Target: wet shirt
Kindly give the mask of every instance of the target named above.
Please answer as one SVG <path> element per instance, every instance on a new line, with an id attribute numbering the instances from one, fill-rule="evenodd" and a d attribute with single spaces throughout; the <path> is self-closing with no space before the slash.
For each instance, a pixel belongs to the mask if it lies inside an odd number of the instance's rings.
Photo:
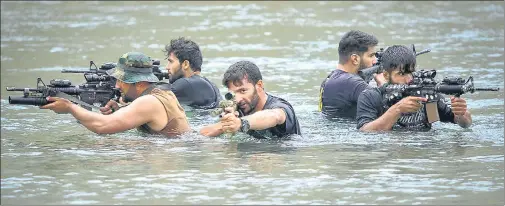
<path id="1" fill-rule="evenodd" d="M 155 97 L 162 103 L 164 107 L 164 111 L 167 116 L 167 123 L 163 129 L 159 131 L 155 131 L 149 127 L 147 123 L 136 128 L 140 131 L 145 132 L 151 134 L 159 134 L 163 135 L 167 137 L 176 137 L 182 134 L 191 130 L 186 116 L 184 111 L 174 94 L 169 90 L 164 90 L 162 86 L 167 86 L 157 84 L 154 88 L 150 89 L 145 92 Z"/>
<path id="2" fill-rule="evenodd" d="M 172 83 L 171 88 L 172 91 L 176 96 L 180 103 L 186 105 L 190 106 L 194 108 L 203 109 L 208 109 L 217 108 L 218 104 L 222 99 L 219 90 L 216 85 L 211 82 L 207 79 L 198 75 L 194 75 L 188 78 L 181 78 Z"/>
<path id="3" fill-rule="evenodd" d="M 279 138 L 284 137 L 291 134 L 296 134 L 301 135 L 300 127 L 294 110 L 290 103 L 283 99 L 269 94 L 267 94 L 267 100 L 263 109 L 271 109 L 280 108 L 284 110 L 286 114 L 286 118 L 284 123 L 268 129 L 262 130 L 249 130 L 247 134 L 259 139 Z"/>
<path id="4" fill-rule="evenodd" d="M 384 114 L 389 108 L 384 103 L 384 96 L 382 92 L 379 88 L 372 88 L 364 91 L 360 96 L 358 100 L 356 117 L 357 123 L 357 129 L 359 129 L 364 125 L 375 120 Z M 393 129 L 398 128 L 404 128 L 416 130 L 427 130 L 431 129 L 431 125 L 428 121 L 426 114 L 425 107 L 424 105 L 421 109 L 414 113 L 405 114 L 401 115 L 401 116 L 393 127 Z M 450 122 L 454 123 L 454 114 L 451 108 L 447 105 L 442 97 L 437 103 L 438 112 L 441 122 Z"/>
<path id="5" fill-rule="evenodd" d="M 371 88 L 361 77 L 356 74 L 347 73 L 347 72 L 338 69 L 333 71 L 325 81 L 321 84 L 320 93 L 320 110 L 325 116 L 330 117 L 346 117 L 354 119 L 356 115 L 356 110 L 357 102 L 358 98 L 362 91 L 368 88 Z"/>

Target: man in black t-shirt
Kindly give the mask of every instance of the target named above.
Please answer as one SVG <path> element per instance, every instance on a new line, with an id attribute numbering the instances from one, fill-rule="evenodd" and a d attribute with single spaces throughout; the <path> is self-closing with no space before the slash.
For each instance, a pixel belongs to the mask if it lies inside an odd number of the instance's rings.
<path id="1" fill-rule="evenodd" d="M 193 41 L 181 38 L 171 40 L 170 44 L 165 46 L 165 51 L 168 62 L 166 68 L 170 76 L 169 80 L 171 84 L 171 89 L 181 104 L 187 105 L 194 108 L 205 109 L 217 108 L 219 102 L 222 98 L 218 88 L 210 81 L 204 77 L 200 76 L 202 61 L 202 55 L 198 45 Z"/>
<path id="2" fill-rule="evenodd" d="M 362 91 L 371 87 L 363 78 L 358 75 L 359 70 L 371 67 L 376 61 L 375 52 L 375 48 L 378 44 L 378 40 L 375 36 L 359 31 L 352 30 L 346 33 L 339 42 L 338 50 L 339 56 L 339 63 L 336 70 L 332 71 L 330 75 L 322 82 L 320 89 L 319 111 L 327 117 L 345 117 L 355 119 L 356 111 L 357 100 Z M 379 86 L 384 80 L 379 75 L 374 77 Z"/>
<path id="3" fill-rule="evenodd" d="M 430 129 L 431 125 L 428 121 L 426 110 L 426 106 L 423 106 L 422 102 L 426 102 L 427 98 L 411 96 L 405 97 L 389 108 L 384 100 L 384 94 L 383 87 L 378 88 L 373 88 L 365 90 L 358 98 L 356 119 L 357 121 L 357 129 L 364 131 L 378 131 L 391 130 L 395 128 L 420 129 Z M 407 84 L 413 80 L 412 72 L 415 72 L 416 58 L 413 50 L 405 46 L 395 45 L 386 49 L 382 56 L 382 64 L 385 71 L 383 74 L 388 83 L 386 84 Z M 464 128 L 469 127 L 472 123 L 472 119 L 465 100 L 457 97 L 451 97 L 451 107 L 448 106 L 442 98 L 437 103 L 437 110 L 440 121 L 445 122 L 457 123 Z"/>
<path id="4" fill-rule="evenodd" d="M 201 134 L 207 136 L 218 136 L 225 132 L 244 132 L 256 138 L 267 138 L 284 137 L 291 134 L 296 134 L 301 135 L 300 127 L 293 108 L 286 100 L 266 93 L 263 87 L 263 82 L 261 74 L 258 67 L 254 63 L 247 61 L 240 61 L 230 66 L 224 75 L 223 82 L 230 92 L 234 92 L 237 105 L 243 116 L 237 111 L 233 112 L 233 108 L 230 107 L 225 109 L 228 113 L 224 114 L 218 123 L 206 126 L 200 130 Z"/>

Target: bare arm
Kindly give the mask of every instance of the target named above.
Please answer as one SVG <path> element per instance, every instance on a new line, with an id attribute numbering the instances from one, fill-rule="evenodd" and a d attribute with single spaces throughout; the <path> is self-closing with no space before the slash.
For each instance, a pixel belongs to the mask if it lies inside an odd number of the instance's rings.
<path id="1" fill-rule="evenodd" d="M 279 108 L 274 108 L 276 109 L 268 109 L 256 112 L 250 115 L 243 117 L 245 119 L 249 121 L 251 131 L 252 130 L 261 130 L 271 128 L 284 123 L 286 119 L 286 114 L 284 110 Z"/>
<path id="2" fill-rule="evenodd" d="M 247 116 L 241 118 L 248 120 L 251 130 L 261 130 L 269 128 L 274 127 L 285 122 L 286 118 L 286 114 L 284 110 L 276 108 L 277 109 L 270 109 L 259 111 Z M 238 114 L 228 113 L 221 118 L 220 122 L 203 127 L 200 131 L 200 134 L 207 136 L 212 136 L 212 137 L 221 135 L 226 130 L 233 132 L 237 132 L 241 125 L 241 121 L 238 117 L 237 118 Z"/>
<path id="3" fill-rule="evenodd" d="M 472 122 L 471 114 L 470 113 L 467 109 L 466 99 L 465 101 L 463 98 L 455 97 L 451 97 L 452 112 L 454 113 L 454 122 L 458 124 L 459 126 L 463 128 L 467 128 L 471 126 Z"/>
<path id="4" fill-rule="evenodd" d="M 367 123 L 363 125 L 360 129 L 362 131 L 386 131 L 391 130 L 393 126 L 398 120 L 401 116 L 402 113 L 408 113 L 415 112 L 422 107 L 421 101 L 426 103 L 427 99 L 426 98 L 410 96 L 405 98 L 404 98 L 392 106 L 381 116 L 373 121 Z"/>
<path id="5" fill-rule="evenodd" d="M 284 123 L 286 120 L 286 114 L 284 110 L 279 108 L 273 109 L 268 109 L 256 112 L 250 115 L 243 117 L 242 118 L 248 121 L 250 126 L 249 130 L 261 130 L 271 128 Z M 240 130 L 241 124 L 241 119 L 237 117 L 237 115 L 230 113 L 223 115 L 220 121 L 222 127 L 222 131 L 236 132 Z"/>
<path id="6" fill-rule="evenodd" d="M 471 115 L 469 111 L 466 111 L 464 115 L 456 115 L 454 116 L 454 120 L 459 126 L 463 128 L 467 128 L 471 126 L 472 122 L 472 120 Z"/>
<path id="7" fill-rule="evenodd" d="M 223 131 L 221 122 L 219 122 L 214 124 L 208 125 L 204 127 L 200 130 L 200 134 L 204 136 L 213 137 L 221 135 L 224 131 Z"/>
<path id="8" fill-rule="evenodd" d="M 155 115 L 161 113 L 158 111 L 164 111 L 163 105 L 153 95 L 147 95 L 138 98 L 129 105 L 109 115 L 104 115 L 97 113 L 91 112 L 77 105 L 73 104 L 70 107 L 70 112 L 80 123 L 93 132 L 100 134 L 110 134 L 125 131 L 153 121 Z"/>
<path id="9" fill-rule="evenodd" d="M 393 125 L 397 122 L 401 115 L 401 113 L 398 109 L 396 105 L 393 105 L 381 116 L 375 120 L 364 125 L 359 129 L 362 131 L 387 131 L 392 129 Z"/>

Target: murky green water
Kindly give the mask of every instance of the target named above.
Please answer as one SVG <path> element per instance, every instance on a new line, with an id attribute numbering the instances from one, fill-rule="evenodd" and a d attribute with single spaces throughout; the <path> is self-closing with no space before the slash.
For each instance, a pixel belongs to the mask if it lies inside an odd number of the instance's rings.
<path id="1" fill-rule="evenodd" d="M 504 2 L 204 2 L 9 2 L 1 1 L 1 204 L 443 204 L 504 205 L 504 200 Z M 286 99 L 293 104 L 302 128 L 303 136 L 279 142 L 253 140 L 239 135 L 235 139 L 207 138 L 194 134 L 173 140 L 143 135 L 133 131 L 112 135 L 96 135 L 82 127 L 69 115 L 60 115 L 31 106 L 9 105 L 6 98 L 17 93 L 4 91 L 6 86 L 35 86 L 37 76 L 47 81 L 53 78 L 65 78 L 79 84 L 84 81 L 81 75 L 59 73 L 62 68 L 87 68 L 90 60 L 100 63 L 115 61 L 122 54 L 129 51 L 139 51 L 160 59 L 164 58 L 162 50 L 169 40 L 181 36 L 189 37 L 200 45 L 204 56 L 203 74 L 225 91 L 220 83 L 223 72 L 237 60 L 252 60 L 261 68 L 267 91 Z M 418 57 L 420 68 L 437 69 L 439 77 L 459 75 L 463 77 L 474 76 L 476 85 L 501 88 L 501 92 L 465 94 L 474 122 L 471 128 L 463 129 L 456 125 L 436 123 L 430 132 L 399 132 L 367 134 L 356 131 L 354 123 L 345 121 L 330 122 L 320 117 L 317 111 L 317 99 L 320 82 L 337 65 L 337 47 L 341 36 L 352 28 L 377 35 L 381 46 L 396 44 L 415 44 L 418 49 L 432 48 L 432 52 Z M 187 110 L 192 126 L 195 130 L 216 120 Z"/>

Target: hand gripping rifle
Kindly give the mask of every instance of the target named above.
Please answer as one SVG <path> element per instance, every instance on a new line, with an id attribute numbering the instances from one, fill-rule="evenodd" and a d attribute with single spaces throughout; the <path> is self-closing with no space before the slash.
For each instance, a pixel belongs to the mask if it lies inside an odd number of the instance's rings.
<path id="1" fill-rule="evenodd" d="M 383 72 L 384 70 L 382 67 L 382 55 L 384 51 L 384 48 L 380 48 L 380 51 L 376 52 L 375 57 L 376 55 L 377 61 L 372 67 L 368 68 L 358 71 L 358 75 L 361 77 L 368 83 L 373 79 L 373 74 L 379 74 Z M 416 53 L 415 47 L 412 43 L 412 48 L 414 53 L 416 57 L 419 55 L 427 53 L 431 51 L 431 49 L 426 49 Z"/>
<path id="2" fill-rule="evenodd" d="M 220 101 L 217 109 L 212 110 L 210 114 L 213 116 L 219 116 L 221 119 L 222 115 L 221 117 L 222 112 L 229 113 L 225 111 L 225 108 L 229 107 L 233 107 L 235 112 L 238 109 L 237 104 L 235 100 L 235 96 L 233 93 L 229 92 L 228 91 L 225 95 L 225 99 Z M 226 132 L 223 134 L 227 137 L 231 137 L 233 134 L 234 133 L 224 131 Z"/>

